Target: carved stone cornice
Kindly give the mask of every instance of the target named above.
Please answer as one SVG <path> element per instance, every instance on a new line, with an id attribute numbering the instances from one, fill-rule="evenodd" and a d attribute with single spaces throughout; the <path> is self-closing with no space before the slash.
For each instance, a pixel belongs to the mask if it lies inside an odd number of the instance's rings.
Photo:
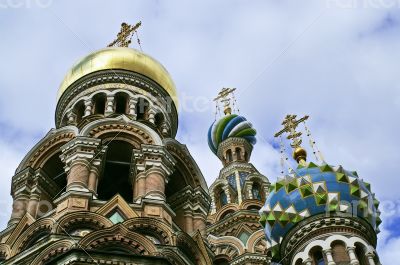
<path id="1" fill-rule="evenodd" d="M 209 210 L 211 199 L 209 195 L 200 187 L 193 188 L 189 185 L 175 194 L 168 198 L 168 202 L 172 208 L 176 209 L 183 208 L 183 209 L 190 208 L 191 210 L 200 209 L 205 216 L 207 216 Z"/>
<path id="2" fill-rule="evenodd" d="M 136 169 L 137 173 L 144 172 L 150 169 L 156 168 L 162 171 L 163 175 L 168 176 L 174 172 L 174 166 L 176 162 L 172 155 L 170 154 L 164 146 L 154 145 L 148 145 L 142 144 L 140 150 L 133 149 L 133 158 L 136 165 Z"/>
<path id="3" fill-rule="evenodd" d="M 95 158 L 102 155 L 105 150 L 99 150 L 100 145 L 102 140 L 93 138 L 85 137 L 80 136 L 75 138 L 66 144 L 61 147 L 62 153 L 60 157 L 62 161 L 66 164 L 65 171 L 68 172 L 72 163 L 80 162 L 88 164 Z"/>
<path id="4" fill-rule="evenodd" d="M 261 228 L 261 224 L 259 222 L 259 216 L 258 212 L 249 210 L 240 210 L 223 219 L 218 221 L 212 225 L 207 227 L 207 234 L 212 234 L 217 235 L 223 232 L 228 229 L 231 229 L 232 227 L 237 225 L 241 223 L 252 223 L 256 224 L 256 228 L 259 229 Z"/>
<path id="5" fill-rule="evenodd" d="M 268 265 L 271 263 L 271 259 L 265 255 L 257 254 L 246 253 L 242 255 L 237 257 L 232 261 L 229 263 L 232 265 L 258 264 L 263 265 Z"/>

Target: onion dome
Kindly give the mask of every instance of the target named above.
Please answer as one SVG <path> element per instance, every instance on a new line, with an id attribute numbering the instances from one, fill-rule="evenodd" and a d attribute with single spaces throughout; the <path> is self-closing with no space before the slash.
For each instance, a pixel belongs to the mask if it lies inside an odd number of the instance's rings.
<path id="1" fill-rule="evenodd" d="M 229 114 L 214 122 L 209 129 L 208 134 L 208 143 L 210 148 L 214 154 L 217 154 L 218 147 L 220 143 L 229 138 L 234 137 L 242 138 L 246 140 L 252 145 L 255 145 L 256 141 L 256 130 L 253 128 L 251 122 L 247 121 L 245 117 L 234 114 Z"/>
<path id="2" fill-rule="evenodd" d="M 60 86 L 58 93 L 57 100 L 59 100 L 63 94 L 74 82 L 91 73 L 104 70 L 126 70 L 138 73 L 151 79 L 157 83 L 167 92 L 174 102 L 176 107 L 178 106 L 176 89 L 173 81 L 167 70 L 156 60 L 150 56 L 135 49 L 124 47 L 109 47 L 94 52 L 82 58 L 69 70 Z"/>
<path id="3" fill-rule="evenodd" d="M 288 233 L 296 224 L 305 219 L 316 215 L 336 212 L 352 214 L 367 221 L 376 232 L 379 232 L 378 226 L 381 222 L 379 209 L 378 211 L 379 202 L 371 191 L 370 184 L 360 179 L 355 171 L 350 171 L 346 170 L 341 167 L 333 167 L 326 164 L 319 166 L 311 162 L 297 167 L 291 176 L 286 176 L 278 180 L 275 184 L 271 186 L 271 191 L 264 206 L 260 211 L 261 217 L 260 221 L 264 227 L 265 233 L 267 237 L 276 248 L 273 254 L 277 255 L 279 249 L 278 245 Z"/>

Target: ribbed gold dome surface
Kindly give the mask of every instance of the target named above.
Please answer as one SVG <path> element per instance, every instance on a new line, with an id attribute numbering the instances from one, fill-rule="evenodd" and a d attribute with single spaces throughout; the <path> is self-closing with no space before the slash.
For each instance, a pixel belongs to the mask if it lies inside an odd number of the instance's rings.
<path id="1" fill-rule="evenodd" d="M 66 91 L 69 86 L 80 78 L 91 73 L 102 70 L 117 69 L 127 70 L 139 73 L 153 80 L 163 87 L 171 97 L 177 107 L 178 106 L 176 89 L 173 81 L 166 69 L 157 61 L 148 55 L 131 48 L 119 47 L 110 47 L 91 53 L 80 60 L 69 70 L 60 86 L 58 93 L 57 100 L 59 100 L 63 93 Z"/>

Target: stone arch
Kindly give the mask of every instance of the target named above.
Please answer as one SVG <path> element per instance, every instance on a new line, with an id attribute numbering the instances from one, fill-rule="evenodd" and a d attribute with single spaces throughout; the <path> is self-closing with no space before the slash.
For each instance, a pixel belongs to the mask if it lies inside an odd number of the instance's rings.
<path id="1" fill-rule="evenodd" d="M 75 121 L 76 119 L 76 124 L 78 124 L 83 120 L 85 113 L 85 101 L 82 99 L 78 101 L 73 105 L 72 110 L 73 112 L 76 116 Z"/>
<path id="2" fill-rule="evenodd" d="M 97 91 L 97 92 L 91 95 L 91 100 L 93 105 L 92 114 L 97 115 L 104 115 L 105 113 L 107 101 L 107 93 L 106 93 L 103 91 Z"/>
<path id="3" fill-rule="evenodd" d="M 246 248 L 247 249 L 251 252 L 254 253 L 266 254 L 266 250 L 270 248 L 271 246 L 265 238 L 264 230 L 262 229 L 261 229 L 251 234 L 247 241 Z"/>
<path id="4" fill-rule="evenodd" d="M 178 232 L 176 236 L 176 244 L 188 258 L 196 264 L 201 265 L 205 264 L 209 264 L 206 257 L 204 257 L 203 253 L 192 237 L 190 237 L 187 233 L 183 232 Z"/>
<path id="5" fill-rule="evenodd" d="M 334 240 L 330 245 L 332 252 L 332 257 L 334 262 L 340 264 L 345 264 L 350 263 L 350 258 L 347 252 L 347 247 L 346 242 L 345 242 L 342 240 Z"/>
<path id="6" fill-rule="evenodd" d="M 138 143 L 158 145 L 162 145 L 162 141 L 159 135 L 146 125 L 142 123 L 130 120 L 124 115 L 123 115 L 113 118 L 104 119 L 93 121 L 83 127 L 79 135 L 82 136 L 98 138 L 103 138 L 110 134 L 119 134 L 124 133 L 130 137 Z"/>
<path id="7" fill-rule="evenodd" d="M 114 113 L 117 114 L 128 114 L 129 110 L 129 99 L 130 97 L 128 93 L 124 91 L 120 91 L 114 94 Z"/>
<path id="8" fill-rule="evenodd" d="M 157 253 L 157 256 L 163 257 L 167 259 L 172 265 L 179 265 L 186 264 L 186 260 L 185 262 L 180 255 L 177 252 L 170 249 L 164 249 L 159 253 Z"/>
<path id="9" fill-rule="evenodd" d="M 0 262 L 5 260 L 9 258 L 10 258 L 11 254 L 11 250 L 9 246 L 9 245 L 2 243 L 0 243 Z"/>
<path id="10" fill-rule="evenodd" d="M 145 237 L 137 233 L 130 231 L 122 224 L 118 224 L 108 228 L 93 232 L 89 234 L 84 237 L 79 241 L 79 245 L 87 249 L 104 249 L 123 246 L 123 248 L 132 253 L 140 255 L 148 255 L 158 252 L 152 241 Z"/>
<path id="11" fill-rule="evenodd" d="M 140 234 L 144 232 L 149 232 L 153 236 L 159 239 L 162 245 L 174 245 L 173 236 L 173 232 L 171 228 L 163 222 L 159 220 L 153 218 L 143 217 L 139 217 L 137 218 L 129 219 L 122 224 L 131 231 Z"/>
<path id="12" fill-rule="evenodd" d="M 72 212 L 62 216 L 56 223 L 52 229 L 52 233 L 57 234 L 70 234 L 71 229 L 78 228 L 89 228 L 95 230 L 93 231 L 111 227 L 113 224 L 109 219 L 103 216 L 93 212 L 88 212 Z"/>
<path id="13" fill-rule="evenodd" d="M 309 253 L 312 248 L 318 246 L 322 248 L 322 249 L 326 249 L 329 248 L 329 244 L 325 243 L 327 242 L 323 240 L 316 240 L 311 242 L 310 242 L 303 251 L 296 254 L 294 258 L 292 259 L 295 261 L 299 259 L 300 258 L 304 260 L 307 260 L 309 257 Z"/>
<path id="14" fill-rule="evenodd" d="M 219 221 L 223 219 L 226 215 L 226 214 L 235 212 L 239 210 L 239 209 L 238 205 L 234 203 L 230 203 L 222 207 L 218 212 L 215 218 L 216 221 Z"/>
<path id="15" fill-rule="evenodd" d="M 221 254 L 225 254 L 229 253 L 230 258 L 232 259 L 245 253 L 245 247 L 241 241 L 237 238 L 232 236 L 228 236 L 216 237 L 212 235 L 208 235 L 208 241 L 212 244 L 215 249 L 214 253 L 215 253 L 216 256 Z"/>
<path id="16" fill-rule="evenodd" d="M 56 241 L 52 244 L 41 251 L 39 255 L 32 261 L 31 265 L 40 265 L 44 264 L 51 258 L 57 255 L 59 255 L 66 252 L 70 249 L 75 245 L 75 242 L 71 239 L 61 239 L 63 240 Z"/>
<path id="17" fill-rule="evenodd" d="M 50 218 L 45 218 L 38 220 L 32 224 L 23 232 L 19 235 L 17 239 L 14 243 L 11 248 L 11 255 L 13 256 L 20 252 L 24 249 L 28 247 L 32 244 L 44 237 L 51 234 L 51 231 L 54 224 L 54 220 Z"/>
<path id="18" fill-rule="evenodd" d="M 255 207 L 257 207 L 258 211 L 259 210 L 262 208 L 263 204 L 264 203 L 258 200 L 245 200 L 245 202 L 244 200 L 240 206 L 240 209 L 245 209 L 249 210 L 256 209 Z M 254 208 L 252 208 L 253 206 Z"/>
<path id="19" fill-rule="evenodd" d="M 33 167 L 31 168 L 36 169 L 42 166 L 48 156 L 49 150 L 53 150 L 53 152 L 58 149 L 63 145 L 74 138 L 75 138 L 78 133 L 78 129 L 73 126 L 66 126 L 59 129 L 53 129 L 33 147 L 23 159 L 17 168 L 16 173 L 17 173 L 28 167 Z"/>

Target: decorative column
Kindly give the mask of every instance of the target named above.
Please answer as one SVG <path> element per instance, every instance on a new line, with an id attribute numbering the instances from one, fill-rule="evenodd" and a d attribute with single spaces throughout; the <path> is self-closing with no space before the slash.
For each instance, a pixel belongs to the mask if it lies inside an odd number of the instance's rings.
<path id="1" fill-rule="evenodd" d="M 67 116 L 68 122 L 67 120 L 68 125 L 76 125 L 76 120 L 77 116 L 76 115 L 73 111 L 72 109 L 67 112 Z"/>
<path id="2" fill-rule="evenodd" d="M 166 172 L 165 172 L 159 168 L 154 167 L 146 171 L 146 180 L 145 184 L 146 188 L 146 197 L 151 197 L 160 199 L 165 200 L 165 186 Z"/>
<path id="3" fill-rule="evenodd" d="M 29 197 L 29 201 L 27 205 L 27 211 L 32 217 L 36 218 L 37 211 L 41 196 L 40 195 L 40 191 L 36 188 L 34 188 L 31 192 L 30 196 Z"/>
<path id="4" fill-rule="evenodd" d="M 359 262 L 355 254 L 355 248 L 353 247 L 348 247 L 347 250 L 350 260 L 350 264 L 353 265 L 359 265 Z"/>
<path id="5" fill-rule="evenodd" d="M 132 116 L 133 120 L 136 120 L 137 118 L 136 108 L 137 102 L 138 102 L 136 98 L 132 98 L 132 96 L 129 100 L 129 110 L 128 114 Z"/>
<path id="6" fill-rule="evenodd" d="M 90 192 L 92 192 L 95 197 L 97 197 L 97 191 L 98 183 L 99 179 L 100 169 L 102 163 L 101 159 L 94 159 L 89 173 L 88 182 L 88 188 Z M 105 150 L 104 149 L 101 155 L 102 157 Z"/>
<path id="7" fill-rule="evenodd" d="M 146 195 L 146 175 L 144 171 L 141 172 L 136 175 L 136 177 L 134 191 L 134 200 L 138 200 Z"/>
<path id="8" fill-rule="evenodd" d="M 168 130 L 168 125 L 164 122 L 161 126 L 161 133 L 165 136 L 169 135 L 168 134 L 169 128 Z"/>
<path id="9" fill-rule="evenodd" d="M 105 115 L 107 116 L 114 113 L 114 96 L 109 96 L 107 97 L 106 106 Z"/>
<path id="10" fill-rule="evenodd" d="M 226 195 L 227 199 L 227 204 L 231 203 L 232 202 L 231 197 L 230 190 L 229 192 L 229 188 L 227 185 L 223 187 L 223 189 Z"/>
<path id="11" fill-rule="evenodd" d="M 327 249 L 323 250 L 323 251 L 326 257 L 327 261 L 327 265 L 335 265 L 336 263 L 334 261 L 332 254 L 332 250 L 330 249 Z"/>
<path id="12" fill-rule="evenodd" d="M 12 208 L 12 212 L 10 220 L 8 223 L 8 225 L 17 224 L 21 218 L 25 215 L 27 207 L 27 204 L 29 199 L 29 195 L 24 192 L 19 192 L 18 194 L 14 196 L 14 198 Z"/>
<path id="13" fill-rule="evenodd" d="M 155 124 L 155 114 L 156 114 L 155 110 L 151 108 L 148 113 L 148 121 L 153 124 Z"/>
<path id="14" fill-rule="evenodd" d="M 61 157 L 62 161 L 66 164 L 65 170 L 67 173 L 67 191 L 73 190 L 80 191 L 89 191 L 88 187 L 89 181 L 89 172 L 90 174 L 92 160 L 99 156 L 101 152 L 100 153 L 98 149 L 100 145 L 101 140 L 92 138 L 84 137 L 77 137 L 61 147 L 62 153 Z"/>
<path id="15" fill-rule="evenodd" d="M 185 232 L 189 234 L 193 232 L 193 216 L 192 211 L 188 210 L 185 210 L 184 214 L 185 226 Z"/>
<path id="16" fill-rule="evenodd" d="M 310 258 L 306 260 L 302 263 L 305 265 L 312 265 L 312 261 Z"/>
<path id="17" fill-rule="evenodd" d="M 216 207 L 217 209 L 216 205 L 216 201 L 215 194 L 216 193 L 212 192 L 211 197 L 211 214 L 217 213 L 216 212 Z"/>
<path id="18" fill-rule="evenodd" d="M 28 184 L 34 175 L 34 171 L 30 168 L 26 168 L 15 175 L 12 179 L 11 194 L 13 198 L 12 211 L 10 219 L 7 225 L 17 224 L 27 211 L 27 208 L 30 197 L 30 192 L 31 192 L 30 188 Z"/>
<path id="19" fill-rule="evenodd" d="M 92 112 L 93 104 L 91 99 L 87 99 L 87 101 L 86 99 L 84 103 L 85 105 L 85 109 L 83 117 L 86 117 L 92 114 Z"/>
<path id="20" fill-rule="evenodd" d="M 367 255 L 366 256 L 368 260 L 369 264 L 370 265 L 375 265 L 374 257 L 375 257 L 374 253 L 370 252 L 369 252 L 365 254 Z"/>

